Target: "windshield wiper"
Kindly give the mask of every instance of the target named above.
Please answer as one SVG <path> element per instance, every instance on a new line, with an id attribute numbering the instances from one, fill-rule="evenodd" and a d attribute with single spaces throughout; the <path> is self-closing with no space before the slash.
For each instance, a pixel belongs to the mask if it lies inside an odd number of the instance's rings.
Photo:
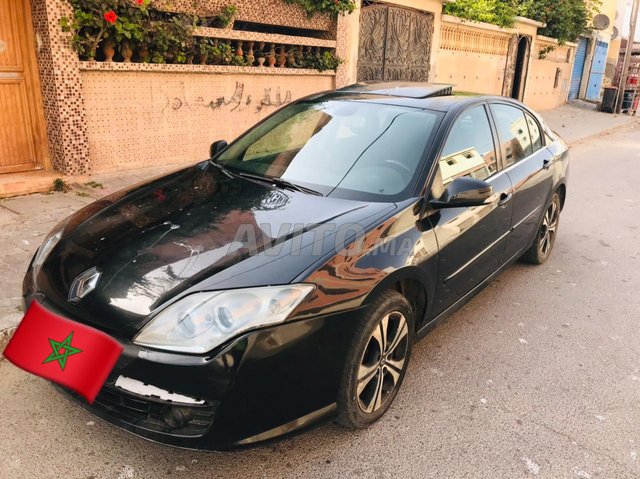
<path id="1" fill-rule="evenodd" d="M 239 172 L 236 174 L 245 178 L 252 179 L 263 182 L 266 182 L 281 188 L 314 195 L 319 196 L 324 196 L 321 192 L 296 184 L 284 179 L 276 177 L 265 176 L 261 176 L 261 175 L 243 172 Z"/>
<path id="2" fill-rule="evenodd" d="M 213 160 L 209 160 L 209 162 L 219 169 L 221 171 L 230 178 L 234 178 L 235 174 L 227 168 Z"/>

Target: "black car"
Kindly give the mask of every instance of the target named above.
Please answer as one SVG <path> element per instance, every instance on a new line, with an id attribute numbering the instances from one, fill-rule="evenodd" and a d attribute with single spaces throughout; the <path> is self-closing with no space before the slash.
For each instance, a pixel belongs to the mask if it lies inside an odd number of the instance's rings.
<path id="1" fill-rule="evenodd" d="M 362 84 L 308 97 L 282 108 L 230 144 L 214 142 L 210 160 L 110 196 L 84 208 L 56 227 L 36 253 L 24 280 L 25 307 L 35 300 L 51 311 L 111 334 L 125 349 L 93 406 L 65 392 L 95 415 L 143 437 L 175 446 L 202 449 L 223 449 L 271 439 L 331 417 L 349 428 L 365 427 L 384 415 L 399 390 L 410 358 L 412 343 L 467 301 L 519 257 L 531 263 L 542 264 L 551 254 L 565 197 L 568 163 L 567 146 L 533 111 L 512 99 L 454 93 L 449 85 L 400 83 Z"/>

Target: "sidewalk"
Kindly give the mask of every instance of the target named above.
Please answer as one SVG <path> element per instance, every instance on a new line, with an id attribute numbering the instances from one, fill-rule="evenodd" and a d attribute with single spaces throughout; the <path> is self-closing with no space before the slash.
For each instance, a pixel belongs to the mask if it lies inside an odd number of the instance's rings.
<path id="1" fill-rule="evenodd" d="M 560 107 L 550 110 L 541 113 L 551 128 L 570 144 L 574 144 L 592 136 L 605 133 L 609 130 L 615 129 L 639 120 L 636 118 L 625 115 L 621 115 L 605 113 L 595 111 L 596 106 L 588 102 L 576 100 Z"/>
<path id="2" fill-rule="evenodd" d="M 78 209 L 95 200 L 126 187 L 180 168 L 179 164 L 124 172 L 116 172 L 92 176 L 86 183 L 72 183 L 70 192 L 64 193 L 38 194 L 0 200 L 0 249 L 2 253 L 0 260 L 0 352 L 3 348 L 2 331 L 16 325 L 23 315 L 21 308 L 21 286 L 23 277 L 29 262 L 46 235 L 57 223 Z M 639 121 L 637 118 L 596 112 L 591 104 L 580 102 L 573 102 L 556 109 L 548 111 L 543 114 L 551 127 L 571 144 L 599 135 L 603 135 L 612 130 Z"/>

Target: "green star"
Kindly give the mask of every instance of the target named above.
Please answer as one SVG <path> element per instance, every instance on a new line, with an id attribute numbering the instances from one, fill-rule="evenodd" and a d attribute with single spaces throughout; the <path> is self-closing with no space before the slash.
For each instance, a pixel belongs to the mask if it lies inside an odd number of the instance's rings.
<path id="1" fill-rule="evenodd" d="M 43 362 L 43 364 L 57 360 L 62 371 L 65 369 L 67 358 L 72 355 L 77 354 L 83 351 L 70 345 L 74 334 L 72 331 L 63 342 L 59 342 L 49 338 L 49 341 L 53 351 Z"/>

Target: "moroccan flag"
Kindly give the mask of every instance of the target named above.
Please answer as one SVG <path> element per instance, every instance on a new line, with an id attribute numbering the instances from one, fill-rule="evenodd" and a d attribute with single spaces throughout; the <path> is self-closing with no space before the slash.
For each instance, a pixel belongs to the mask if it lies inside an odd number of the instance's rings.
<path id="1" fill-rule="evenodd" d="M 68 320 L 48 311 L 34 300 L 3 353 L 5 357 L 17 366 L 29 372 L 60 384 L 74 390 L 92 403 L 106 380 L 124 348 L 116 340 L 104 333 L 93 328 Z"/>

